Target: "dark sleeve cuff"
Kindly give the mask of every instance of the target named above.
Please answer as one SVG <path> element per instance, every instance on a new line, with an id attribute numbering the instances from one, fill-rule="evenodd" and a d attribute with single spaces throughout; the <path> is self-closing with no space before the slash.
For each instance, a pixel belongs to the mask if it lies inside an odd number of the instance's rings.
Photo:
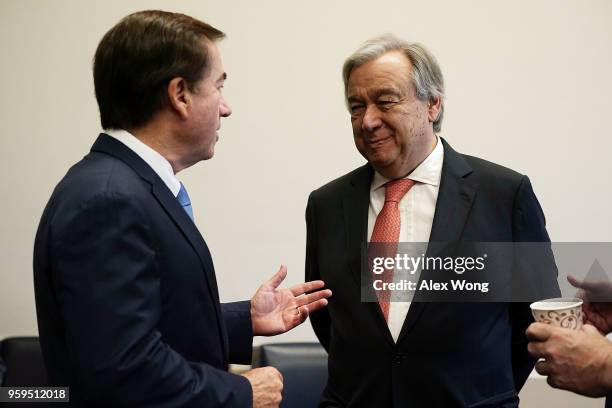
<path id="1" fill-rule="evenodd" d="M 251 384 L 246 377 L 226 372 L 222 372 L 226 377 L 226 382 L 232 391 L 233 397 L 230 406 L 244 408 L 242 407 L 253 408 L 253 393 Z"/>
<path id="2" fill-rule="evenodd" d="M 240 302 L 224 303 L 221 306 L 228 333 L 230 357 L 230 363 L 239 364 L 251 364 L 252 352 L 252 346 L 253 334 L 250 307 L 250 301 L 242 301 Z"/>

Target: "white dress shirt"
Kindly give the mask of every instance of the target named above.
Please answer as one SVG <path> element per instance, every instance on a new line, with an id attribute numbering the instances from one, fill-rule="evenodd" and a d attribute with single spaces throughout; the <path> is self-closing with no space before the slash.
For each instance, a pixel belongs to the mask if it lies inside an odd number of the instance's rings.
<path id="1" fill-rule="evenodd" d="M 169 161 L 156 151 L 141 141 L 136 137 L 127 131 L 120 129 L 114 129 L 110 130 L 104 130 L 104 133 L 120 141 L 129 148 L 148 164 L 167 186 L 175 197 L 178 195 L 181 186 L 179 181 L 176 177 Z"/>
<path id="2" fill-rule="evenodd" d="M 436 146 L 429 156 L 406 177 L 417 182 L 402 199 L 399 204 L 401 223 L 399 242 L 428 242 L 430 237 L 438 193 L 444 155 L 443 145 L 438 137 Z M 384 206 L 385 196 L 385 188 L 384 184 L 391 181 L 375 171 L 370 190 L 370 200 L 368 216 L 368 243 L 371 237 L 377 216 Z M 410 302 L 401 302 L 397 301 L 390 303 L 388 326 L 394 341 L 397 341 L 402 327 L 410 306 Z"/>

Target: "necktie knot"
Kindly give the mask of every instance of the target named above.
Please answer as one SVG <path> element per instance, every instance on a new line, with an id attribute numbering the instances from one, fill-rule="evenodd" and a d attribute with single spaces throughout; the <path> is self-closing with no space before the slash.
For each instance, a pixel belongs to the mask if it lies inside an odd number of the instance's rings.
<path id="1" fill-rule="evenodd" d="M 189 196 L 185 187 L 181 182 L 181 186 L 178 194 L 176 198 L 182 206 L 183 208 L 191 219 L 194 220 L 193 212 Z"/>
<path id="2" fill-rule="evenodd" d="M 415 183 L 415 181 L 410 179 L 397 179 L 386 183 L 385 202 L 394 202 L 398 203 L 410 189 Z"/>

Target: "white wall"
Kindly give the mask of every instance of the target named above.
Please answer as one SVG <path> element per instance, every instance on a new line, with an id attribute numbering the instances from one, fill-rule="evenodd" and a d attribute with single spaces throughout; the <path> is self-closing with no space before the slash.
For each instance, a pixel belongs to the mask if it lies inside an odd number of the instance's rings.
<path id="1" fill-rule="evenodd" d="M 289 265 L 289 284 L 302 281 L 305 237 L 304 210 L 309 191 L 363 163 L 353 145 L 349 119 L 343 104 L 340 71 L 343 59 L 368 37 L 387 32 L 424 44 L 437 56 L 445 76 L 448 96 L 442 135 L 459 151 L 487 158 L 529 175 L 546 214 L 553 241 L 612 241 L 611 189 L 612 151 L 607 119 L 612 111 L 612 3 L 606 0 L 488 2 L 484 1 L 230 1 L 45 1 L 3 0 L 0 4 L 0 90 L 0 182 L 2 186 L 0 245 L 0 337 L 37 333 L 31 273 L 32 242 L 39 217 L 54 186 L 70 166 L 87 152 L 99 130 L 91 70 L 92 55 L 102 35 L 123 16 L 139 9 L 156 8 L 187 13 L 215 25 L 229 35 L 220 46 L 229 78 L 224 89 L 235 113 L 224 121 L 215 158 L 179 174 L 190 191 L 198 225 L 213 252 L 222 300 L 249 298 L 259 283 L 276 271 L 281 261 Z M 309 324 L 273 341 L 315 340 Z"/>

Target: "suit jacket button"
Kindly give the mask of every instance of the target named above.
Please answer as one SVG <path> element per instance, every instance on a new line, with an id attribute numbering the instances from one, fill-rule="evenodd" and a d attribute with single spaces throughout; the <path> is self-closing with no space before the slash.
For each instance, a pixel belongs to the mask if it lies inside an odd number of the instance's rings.
<path id="1" fill-rule="evenodd" d="M 402 355 L 398 354 L 395 354 L 394 359 L 394 364 L 399 365 L 400 365 L 403 359 Z"/>

